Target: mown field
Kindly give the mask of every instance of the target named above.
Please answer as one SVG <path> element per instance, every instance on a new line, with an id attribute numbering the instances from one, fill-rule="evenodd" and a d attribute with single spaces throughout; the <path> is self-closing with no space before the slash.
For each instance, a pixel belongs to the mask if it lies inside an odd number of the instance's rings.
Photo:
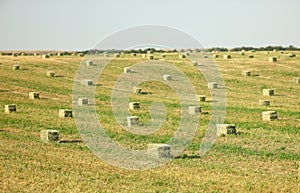
<path id="1" fill-rule="evenodd" d="M 210 151 L 203 156 L 199 156 L 199 148 L 211 116 L 210 92 L 202 75 L 192 63 L 186 59 L 178 59 L 178 54 L 174 53 L 167 54 L 165 58 L 161 58 L 160 54 L 154 54 L 155 59 L 167 61 L 186 74 L 194 86 L 197 93 L 206 95 L 208 102 L 199 102 L 203 112 L 200 116 L 200 120 L 196 135 L 183 153 L 164 166 L 148 170 L 135 171 L 122 169 L 108 164 L 97 157 L 82 143 L 73 118 L 58 118 L 58 109 L 72 108 L 72 96 L 74 80 L 78 67 L 84 58 L 75 56 L 52 56 L 46 60 L 38 56 L 0 56 L 0 188 L 0 192 L 299 192 L 300 159 L 300 84 L 293 83 L 293 77 L 300 77 L 300 52 L 294 52 L 297 56 L 293 58 L 288 57 L 288 53 L 272 52 L 248 52 L 243 56 L 236 52 L 231 52 L 232 59 L 223 59 L 223 53 L 218 53 L 219 57 L 215 59 L 223 76 L 226 88 L 226 114 L 225 123 L 236 124 L 237 134 L 219 137 Z M 147 60 L 140 55 L 134 56 L 124 54 L 111 61 L 97 82 L 95 102 L 99 120 L 110 137 L 124 146 L 134 149 L 146 149 L 148 143 L 165 143 L 174 133 L 179 124 L 180 108 L 176 94 L 171 88 L 160 82 L 146 82 L 140 85 L 144 90 L 152 93 L 147 95 L 130 95 L 130 101 L 141 101 L 141 110 L 130 112 L 134 115 L 139 115 L 143 123 L 149 119 L 149 105 L 153 102 L 163 102 L 167 111 L 167 118 L 160 130 L 151 135 L 134 135 L 121 128 L 115 121 L 111 107 L 111 89 L 125 67 Z M 65 143 L 42 143 L 39 137 L 39 132 L 44 129 L 52 129 L 59 130 L 61 139 L 69 141 Z M 262 121 L 262 111 L 276 110 L 280 119 L 270 122 Z M 4 104 L 17 104 L 17 113 L 4 114 Z M 27 94 L 32 91 L 40 92 L 40 100 L 30 100 Z M 275 89 L 275 96 L 263 96 L 261 91 L 266 88 Z M 270 100 L 271 105 L 267 107 L 257 105 L 260 99 Z M 47 70 L 54 70 L 57 77 L 46 77 Z M 278 56 L 278 62 L 272 63 L 267 61 L 270 56 Z M 242 75 L 243 70 L 251 70 L 251 76 Z M 19 64 L 22 70 L 13 70 L 13 64 Z M 255 55 L 249 59 L 248 55 Z"/>

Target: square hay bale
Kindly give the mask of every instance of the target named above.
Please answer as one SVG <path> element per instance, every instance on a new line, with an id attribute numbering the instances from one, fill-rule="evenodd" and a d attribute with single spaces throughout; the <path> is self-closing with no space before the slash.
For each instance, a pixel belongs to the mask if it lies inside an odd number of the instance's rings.
<path id="1" fill-rule="evenodd" d="M 128 116 L 127 119 L 127 126 L 130 127 L 139 125 L 139 117 L 137 116 Z"/>
<path id="2" fill-rule="evenodd" d="M 213 56 L 213 58 L 218 58 L 220 56 L 216 54 L 215 54 L 211 56 Z"/>
<path id="3" fill-rule="evenodd" d="M 92 80 L 87 79 L 83 79 L 82 81 L 81 79 L 81 85 L 88 86 L 93 86 L 94 84 Z"/>
<path id="4" fill-rule="evenodd" d="M 237 134 L 236 130 L 236 126 L 233 124 L 218 124 L 216 125 L 217 127 L 217 136 L 226 135 L 233 134 Z"/>
<path id="5" fill-rule="evenodd" d="M 167 74 L 166 74 L 164 75 L 163 76 L 163 80 L 168 81 L 172 80 L 172 76 Z"/>
<path id="6" fill-rule="evenodd" d="M 254 55 L 249 55 L 248 58 L 254 58 Z"/>
<path id="7" fill-rule="evenodd" d="M 246 76 L 250 76 L 251 74 L 251 72 L 249 71 L 242 71 L 242 75 Z"/>
<path id="8" fill-rule="evenodd" d="M 12 113 L 16 113 L 16 105 L 14 104 L 7 104 L 9 105 L 5 105 L 5 113 L 9 113 L 7 114 Z"/>
<path id="9" fill-rule="evenodd" d="M 269 57 L 268 60 L 270 62 L 277 62 L 277 57 Z"/>
<path id="10" fill-rule="evenodd" d="M 152 143 L 148 144 L 147 154 L 152 157 L 153 157 L 157 159 L 167 159 L 172 158 L 171 151 L 171 146 L 167 144 L 155 144 Z"/>
<path id="11" fill-rule="evenodd" d="M 132 110 L 140 109 L 140 103 L 138 102 L 130 102 L 129 105 L 129 109 Z"/>
<path id="12" fill-rule="evenodd" d="M 13 70 L 20 70 L 20 66 L 16 64 L 13 65 Z"/>
<path id="13" fill-rule="evenodd" d="M 47 73 L 46 73 L 48 77 L 54 77 L 55 76 L 55 72 L 53 71 L 47 71 Z"/>
<path id="14" fill-rule="evenodd" d="M 41 56 L 43 57 L 41 58 L 46 59 L 51 57 L 47 54 L 45 54 Z"/>
<path id="15" fill-rule="evenodd" d="M 223 58 L 226 59 L 231 59 L 231 55 L 223 55 Z"/>
<path id="16" fill-rule="evenodd" d="M 188 109 L 189 114 L 200 114 L 201 112 L 201 107 L 199 106 L 189 106 Z"/>
<path id="17" fill-rule="evenodd" d="M 92 60 L 89 60 L 85 61 L 86 66 L 93 66 L 94 64 Z"/>
<path id="18" fill-rule="evenodd" d="M 208 83 L 208 88 L 210 89 L 214 89 L 218 88 L 218 84 L 215 82 L 212 82 Z"/>
<path id="19" fill-rule="evenodd" d="M 300 84 L 300 77 L 294 77 L 293 80 L 294 83 L 299 84 Z"/>
<path id="20" fill-rule="evenodd" d="M 58 142 L 60 138 L 59 135 L 59 131 L 57 130 L 41 130 L 40 133 L 40 137 L 41 141 L 48 143 L 49 142 Z"/>
<path id="21" fill-rule="evenodd" d="M 197 98 L 199 102 L 205 102 L 206 100 L 206 96 L 204 95 L 197 95 Z"/>
<path id="22" fill-rule="evenodd" d="M 296 55 L 292 53 L 290 53 L 289 52 L 288 57 L 292 58 L 297 56 Z"/>
<path id="23" fill-rule="evenodd" d="M 78 104 L 79 106 L 88 105 L 89 100 L 87 99 L 89 98 L 78 98 Z"/>
<path id="24" fill-rule="evenodd" d="M 154 56 L 152 55 L 148 55 L 147 57 L 149 58 L 147 59 L 154 60 Z"/>
<path id="25" fill-rule="evenodd" d="M 274 89 L 263 89 L 263 95 L 266 96 L 274 96 L 275 92 Z"/>
<path id="26" fill-rule="evenodd" d="M 68 109 L 59 109 L 59 118 L 61 118 L 72 117 L 73 115 L 72 114 L 72 110 Z"/>
<path id="27" fill-rule="evenodd" d="M 179 59 L 182 59 L 187 57 L 183 54 L 180 54 L 179 57 Z"/>
<path id="28" fill-rule="evenodd" d="M 136 94 L 140 94 L 142 91 L 142 89 L 138 87 L 134 87 L 133 89 L 133 93 Z"/>
<path id="29" fill-rule="evenodd" d="M 29 92 L 29 99 L 39 99 L 39 92 Z"/>
<path id="30" fill-rule="evenodd" d="M 270 101 L 268 100 L 259 100 L 259 105 L 262 106 L 270 106 Z"/>
<path id="31" fill-rule="evenodd" d="M 129 67 L 124 67 L 124 73 L 131 73 L 131 68 Z"/>
<path id="32" fill-rule="evenodd" d="M 263 112 L 262 113 L 262 117 L 263 121 L 271 121 L 279 119 L 278 118 L 277 112 L 275 111 L 265 111 Z"/>

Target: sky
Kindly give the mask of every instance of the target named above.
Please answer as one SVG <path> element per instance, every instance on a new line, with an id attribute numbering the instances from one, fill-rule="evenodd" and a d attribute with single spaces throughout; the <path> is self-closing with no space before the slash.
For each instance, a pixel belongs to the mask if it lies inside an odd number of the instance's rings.
<path id="1" fill-rule="evenodd" d="M 170 27 L 184 32 L 197 39 L 204 48 L 217 47 L 230 47 L 251 46 L 258 47 L 272 45 L 288 46 L 292 45 L 300 47 L 300 10 L 300 0 L 294 0 L 186 0 L 182 1 L 174 0 L 80 0 L 0 0 L 0 50 L 82 50 L 94 48 L 99 42 L 117 32 L 133 27 L 147 25 L 157 25 Z"/>

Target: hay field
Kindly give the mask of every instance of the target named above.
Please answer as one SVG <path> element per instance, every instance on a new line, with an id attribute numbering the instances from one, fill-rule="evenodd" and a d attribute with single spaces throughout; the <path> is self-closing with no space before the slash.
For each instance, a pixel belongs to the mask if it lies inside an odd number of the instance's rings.
<path id="1" fill-rule="evenodd" d="M 294 52 L 297 56 L 293 58 L 288 57 L 288 53 L 272 52 L 268 54 L 264 52 L 247 53 L 243 56 L 236 52 L 220 53 L 215 59 L 222 73 L 226 88 L 227 111 L 225 123 L 235 124 L 238 134 L 219 137 L 211 150 L 204 156 L 198 156 L 198 150 L 210 119 L 211 102 L 199 103 L 205 113 L 200 114 L 200 122 L 196 135 L 181 156 L 162 167 L 143 171 L 124 170 L 107 164 L 94 155 L 80 140 L 73 118 L 62 119 L 58 117 L 58 109 L 72 108 L 72 99 L 73 81 L 77 70 L 83 58 L 75 56 L 52 56 L 47 59 L 36 56 L 0 56 L 0 188 L 0 192 L 299 192 L 300 159 L 300 84 L 293 83 L 293 77 L 300 77 L 300 52 Z M 148 106 L 153 102 L 161 101 L 165 104 L 168 114 L 165 124 L 158 132 L 149 136 L 134 135 L 120 128 L 114 119 L 111 107 L 111 89 L 124 67 L 130 66 L 138 62 L 148 60 L 141 55 L 133 56 L 124 54 L 113 60 L 103 73 L 97 84 L 95 101 L 99 119 L 110 136 L 121 144 L 134 149 L 145 149 L 148 143 L 164 143 L 174 134 L 179 123 L 180 109 L 175 93 L 167 86 L 158 82 L 146 82 L 140 86 L 152 95 L 132 95 L 130 100 L 141 102 L 141 110 L 132 113 L 141 117 L 142 121 L 149 119 Z M 177 53 L 166 54 L 164 60 L 171 63 L 186 74 L 194 85 L 198 94 L 203 94 L 211 98 L 205 80 L 188 59 L 179 59 Z M 71 141 L 67 143 L 42 143 L 39 137 L 39 132 L 44 129 L 59 130 L 61 139 Z M 262 111 L 277 110 L 279 119 L 271 122 L 262 121 Z M 17 104 L 17 113 L 4 114 L 4 104 Z M 262 96 L 262 89 L 275 88 L 275 96 Z M 38 91 L 41 99 L 33 100 L 28 98 L 28 92 Z M 258 105 L 258 100 L 270 100 L 271 105 L 266 107 Z M 46 71 L 55 71 L 56 77 L 46 77 Z M 268 57 L 278 56 L 278 62 L 268 62 Z M 242 75 L 243 70 L 250 70 L 251 76 Z M 21 70 L 13 70 L 14 63 L 20 65 Z M 222 57 L 228 53 L 233 57 L 227 60 Z M 161 59 L 160 54 L 154 54 L 155 59 Z M 255 58 L 248 58 L 251 54 Z"/>

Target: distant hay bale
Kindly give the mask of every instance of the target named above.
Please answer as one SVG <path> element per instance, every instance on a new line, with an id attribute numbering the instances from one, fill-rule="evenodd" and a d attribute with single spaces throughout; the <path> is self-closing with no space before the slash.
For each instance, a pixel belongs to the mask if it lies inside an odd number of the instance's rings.
<path id="1" fill-rule="evenodd" d="M 42 55 L 43 60 L 44 59 L 47 59 L 51 57 L 47 54 L 46 54 Z"/>
<path id="2" fill-rule="evenodd" d="M 262 113 L 262 117 L 263 121 L 271 121 L 279 119 L 278 118 L 277 112 L 275 111 L 265 111 L 263 112 Z"/>
<path id="3" fill-rule="evenodd" d="M 300 77 L 294 77 L 293 80 L 294 83 L 299 84 L 300 84 Z"/>
<path id="4" fill-rule="evenodd" d="M 5 113 L 9 114 L 10 113 L 16 113 L 17 109 L 15 104 L 7 104 L 9 105 L 5 105 Z"/>
<path id="5" fill-rule="evenodd" d="M 288 57 L 292 58 L 297 56 L 296 55 L 292 53 L 290 53 L 289 52 Z"/>
<path id="6" fill-rule="evenodd" d="M 217 129 L 217 136 L 226 135 L 233 134 L 237 134 L 236 130 L 236 126 L 233 124 L 218 124 L 216 125 Z"/>
<path id="7" fill-rule="evenodd" d="M 259 100 L 259 105 L 262 106 L 270 106 L 270 101 L 268 100 Z"/>
<path id="8" fill-rule="evenodd" d="M 53 71 L 47 71 L 46 75 L 49 77 L 54 77 L 55 76 L 55 72 Z"/>
<path id="9" fill-rule="evenodd" d="M 254 55 L 249 55 L 248 58 L 254 58 Z"/>
<path id="10" fill-rule="evenodd" d="M 140 103 L 138 102 L 130 102 L 129 105 L 129 109 L 131 110 L 135 110 L 140 109 Z"/>
<path id="11" fill-rule="evenodd" d="M 29 92 L 29 99 L 39 99 L 39 92 Z"/>
<path id="12" fill-rule="evenodd" d="M 277 49 L 273 49 L 273 52 L 277 52 Z"/>
<path id="13" fill-rule="evenodd" d="M 41 141 L 48 143 L 49 142 L 58 142 L 60 138 L 59 135 L 59 131 L 57 130 L 41 130 L 40 133 L 40 137 Z"/>
<path id="14" fill-rule="evenodd" d="M 231 59 L 231 55 L 223 55 L 223 58 L 226 59 Z"/>
<path id="15" fill-rule="evenodd" d="M 206 100 L 206 96 L 204 95 L 197 95 L 197 98 L 199 102 L 205 102 Z"/>
<path id="16" fill-rule="evenodd" d="M 39 53 L 35 53 L 32 55 L 36 56 L 39 56 Z"/>
<path id="17" fill-rule="evenodd" d="M 84 57 L 84 54 L 82 53 L 78 53 L 77 56 L 80 57 Z"/>
<path id="18" fill-rule="evenodd" d="M 151 51 L 147 51 L 147 54 L 153 54 L 153 52 Z"/>
<path id="19" fill-rule="evenodd" d="M 166 54 L 162 54 L 161 57 L 165 58 L 166 56 Z"/>
<path id="20" fill-rule="evenodd" d="M 213 56 L 213 58 L 218 58 L 220 56 L 216 54 L 215 54 L 211 56 Z"/>
<path id="21" fill-rule="evenodd" d="M 245 55 L 245 53 L 243 52 L 241 52 L 240 55 Z"/>
<path id="22" fill-rule="evenodd" d="M 269 57 L 268 60 L 270 62 L 277 62 L 277 57 Z"/>
<path id="23" fill-rule="evenodd" d="M 17 57 L 19 55 L 16 53 L 12 53 L 13 58 L 14 57 Z"/>
<path id="24" fill-rule="evenodd" d="M 84 79 L 80 81 L 81 85 L 88 86 L 93 86 L 94 84 L 92 80 L 88 79 Z"/>
<path id="25" fill-rule="evenodd" d="M 154 60 L 154 56 L 152 55 L 148 55 L 147 57 L 149 58 L 147 59 Z"/>
<path id="26" fill-rule="evenodd" d="M 136 53 L 131 53 L 131 56 L 134 56 L 132 57 L 136 56 Z"/>
<path id="27" fill-rule="evenodd" d="M 172 76 L 167 74 L 166 74 L 164 75 L 163 76 L 163 80 L 168 81 L 172 80 Z"/>
<path id="28" fill-rule="evenodd" d="M 72 110 L 68 109 L 59 109 L 59 118 L 63 118 L 72 117 L 73 115 L 72 114 Z"/>
<path id="29" fill-rule="evenodd" d="M 215 82 L 209 82 L 208 85 L 209 90 L 210 89 L 214 89 L 218 88 L 218 84 Z"/>
<path id="30" fill-rule="evenodd" d="M 263 89 L 263 95 L 266 96 L 274 96 L 275 92 L 274 89 Z"/>
<path id="31" fill-rule="evenodd" d="M 171 146 L 167 144 L 155 144 L 152 143 L 148 144 L 148 146 L 147 153 L 149 157 L 152 157 L 156 159 L 167 159 L 172 158 L 171 151 Z"/>
<path id="32" fill-rule="evenodd" d="M 242 71 L 242 75 L 246 76 L 250 76 L 251 74 L 251 72 L 249 71 Z"/>
<path id="33" fill-rule="evenodd" d="M 270 52 L 268 51 L 266 51 L 265 54 L 270 54 Z"/>
<path id="34" fill-rule="evenodd" d="M 63 56 L 63 54 L 58 52 L 57 55 L 58 56 Z"/>
<path id="35" fill-rule="evenodd" d="M 85 60 L 86 66 L 93 66 L 94 64 L 92 60 L 87 60 L 86 62 Z"/>
<path id="36" fill-rule="evenodd" d="M 147 55 L 146 54 L 142 54 L 142 58 L 147 58 Z"/>
<path id="37" fill-rule="evenodd" d="M 87 99 L 89 98 L 78 98 L 78 106 L 88 105 L 89 100 Z"/>
<path id="38" fill-rule="evenodd" d="M 120 57 L 120 54 L 115 54 L 115 57 L 118 58 Z"/>
<path id="39" fill-rule="evenodd" d="M 16 64 L 13 65 L 13 70 L 20 70 L 20 66 Z"/>
<path id="40" fill-rule="evenodd" d="M 124 73 L 131 73 L 132 72 L 130 67 L 124 67 Z"/>
<path id="41" fill-rule="evenodd" d="M 139 125 L 139 117 L 137 116 L 128 116 L 127 119 L 127 126 L 130 127 Z"/>
<path id="42" fill-rule="evenodd" d="M 133 93 L 136 94 L 140 94 L 142 91 L 142 89 L 138 87 L 134 87 L 133 89 Z"/>
<path id="43" fill-rule="evenodd" d="M 189 106 L 188 109 L 189 114 L 200 114 L 201 112 L 201 107 L 199 106 Z"/>
<path id="44" fill-rule="evenodd" d="M 187 57 L 183 54 L 180 54 L 179 57 L 179 59 L 182 59 Z"/>

